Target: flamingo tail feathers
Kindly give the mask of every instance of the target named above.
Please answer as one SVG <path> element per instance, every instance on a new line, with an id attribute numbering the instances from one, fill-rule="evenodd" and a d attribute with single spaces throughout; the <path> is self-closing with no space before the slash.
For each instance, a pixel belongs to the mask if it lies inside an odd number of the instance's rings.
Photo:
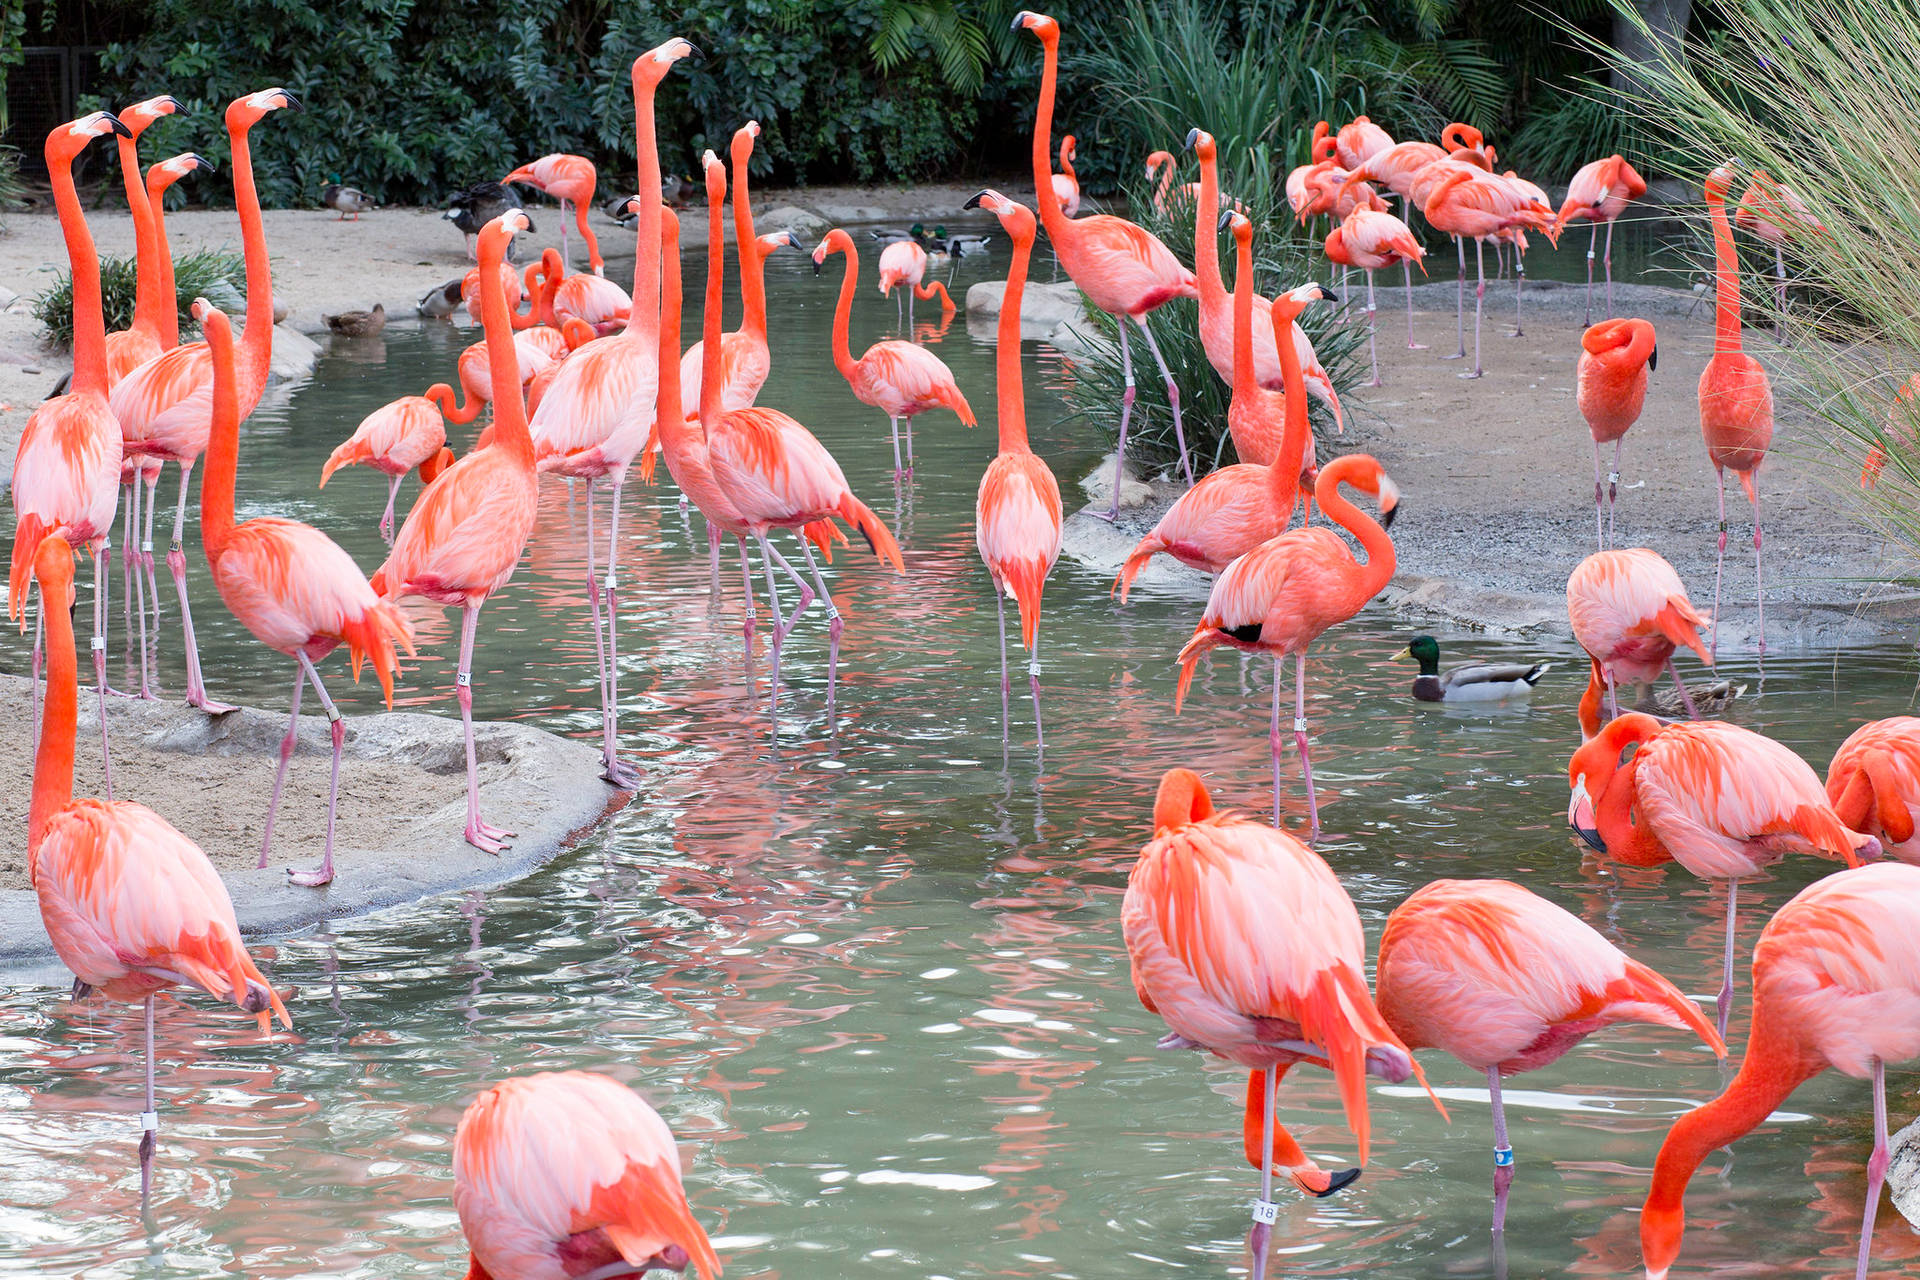
<path id="1" fill-rule="evenodd" d="M 828 564 L 832 563 L 833 549 L 836 543 L 843 546 L 849 545 L 847 537 L 837 524 L 829 519 L 822 519 L 811 523 L 803 527 L 801 532 L 805 539 L 819 549 Z"/>
<path id="2" fill-rule="evenodd" d="M 1703 661 L 1711 665 L 1711 657 L 1698 631 L 1701 619 L 1690 603 L 1683 598 L 1671 600 L 1651 620 L 1654 626 L 1673 644 L 1693 649 Z"/>
<path id="3" fill-rule="evenodd" d="M 393 679 L 398 669 L 397 645 L 404 647 L 409 657 L 415 653 L 411 628 L 397 608 L 383 599 L 358 617 L 345 620 L 340 632 L 348 647 L 354 678 L 357 684 L 363 664 L 372 663 L 389 711 L 392 707 Z M 374 587 L 376 594 L 384 595 L 385 565 L 375 574 Z"/>
<path id="4" fill-rule="evenodd" d="M 845 493 L 836 511 L 837 515 L 862 533 L 874 555 L 893 566 L 896 572 L 904 573 L 904 564 L 896 541 L 884 522 L 868 507 L 850 493 Z"/>
<path id="5" fill-rule="evenodd" d="M 1118 590 L 1122 603 L 1127 600 L 1131 584 L 1137 575 L 1149 562 L 1154 555 L 1165 549 L 1165 542 L 1155 533 L 1148 533 L 1127 558 L 1115 580 L 1114 589 Z M 1114 591 L 1110 589 L 1110 597 Z"/>
<path id="6" fill-rule="evenodd" d="M 38 549 L 45 537 L 52 533 L 55 527 L 38 514 L 27 512 L 20 515 L 17 525 L 10 565 L 9 594 L 9 617 L 19 620 L 23 632 L 25 625 L 25 609 L 28 585 L 33 573 L 33 563 Z"/>
<path id="7" fill-rule="evenodd" d="M 364 463 L 371 459 L 372 451 L 369 442 L 351 438 L 334 449 L 323 466 L 318 487 L 324 488 L 333 473 L 340 467 Z"/>
<path id="8" fill-rule="evenodd" d="M 1625 975 L 1608 986 L 1606 996 L 1616 1015 L 1694 1032 L 1723 1060 L 1726 1056 L 1726 1045 L 1702 1010 L 1659 973 L 1639 962 L 1628 958 Z"/>

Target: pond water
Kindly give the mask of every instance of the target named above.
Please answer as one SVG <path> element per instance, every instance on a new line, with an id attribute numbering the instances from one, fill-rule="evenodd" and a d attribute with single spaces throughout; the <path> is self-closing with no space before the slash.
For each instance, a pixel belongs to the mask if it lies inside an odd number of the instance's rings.
<path id="1" fill-rule="evenodd" d="M 1002 750 L 992 602 L 971 534 L 973 494 L 992 442 L 992 345 L 955 324 L 937 343 L 988 426 L 928 416 L 911 497 L 895 504 L 885 423 L 854 401 L 824 356 L 837 278 L 785 253 L 770 260 L 775 376 L 764 399 L 812 425 L 874 507 L 899 522 L 909 573 L 898 580 L 862 554 L 837 556 L 832 578 L 847 616 L 837 739 L 824 732 L 825 628 L 810 619 L 788 645 L 781 745 L 767 734 L 764 655 L 749 674 L 740 645 L 737 575 L 711 612 L 700 523 L 681 519 L 670 488 L 631 494 L 624 528 L 626 748 L 648 773 L 647 793 L 572 854 L 515 886 L 442 899 L 259 948 L 277 981 L 297 985 L 296 1033 L 261 1042 L 249 1021 L 193 998 L 161 1019 L 163 1126 L 153 1216 L 141 1220 L 134 1157 L 140 1084 L 137 1010 L 30 988 L 0 989 L 0 1273 L 97 1277 L 454 1276 L 465 1270 L 448 1171 L 453 1126 L 475 1092 L 509 1073 L 571 1067 L 609 1071 L 654 1101 L 685 1146 L 689 1191 L 733 1278 L 1224 1276 L 1244 1268 L 1245 1205 L 1258 1183 L 1239 1155 L 1239 1071 L 1153 1046 L 1163 1029 L 1132 993 L 1117 913 L 1161 771 L 1178 764 L 1203 770 L 1221 803 L 1267 812 L 1267 670 L 1215 661 L 1176 719 L 1172 660 L 1197 608 L 1147 591 L 1118 608 L 1104 579 L 1063 560 L 1050 583 L 1043 629 L 1048 752 L 1036 760 L 1029 712 L 1015 699 L 1012 747 Z M 1682 871 L 1623 871 L 1586 854 L 1562 821 L 1579 674 L 1569 647 L 1441 633 L 1452 658 L 1549 656 L 1560 662 L 1529 705 L 1469 714 L 1413 704 L 1404 625 L 1373 610 L 1329 635 L 1310 661 L 1312 719 L 1326 833 L 1318 846 L 1352 892 L 1371 934 L 1406 893 L 1435 876 L 1510 876 L 1568 907 L 1706 1003 L 1718 987 L 1721 896 Z M 1690 1036 L 1628 1025 L 1605 1032 L 1506 1091 L 1519 1163 L 1507 1233 L 1511 1276 L 1637 1272 L 1637 1213 L 1655 1151 L 1672 1117 L 1718 1092 L 1724 1073 Z M 1410 1089 L 1373 1087 L 1374 1159 L 1358 1184 L 1325 1202 L 1283 1193 L 1274 1274 L 1406 1278 L 1497 1275 L 1488 1240 L 1490 1121 L 1481 1077 L 1432 1053 L 1424 1067 L 1454 1114 L 1451 1126 Z M 1694 1181 L 1687 1273 L 1833 1275 L 1850 1269 L 1870 1137 L 1867 1087 L 1828 1073 Z M 312 488 L 324 455 L 374 405 L 446 374 L 467 333 L 395 327 L 382 341 L 335 345 L 311 383 L 255 416 L 242 443 L 242 515 L 282 512 L 322 524 L 371 569 L 383 484 L 364 470 Z M 598 730 L 581 577 L 584 512 L 550 482 L 528 564 L 483 617 L 476 669 L 477 709 L 585 736 Z M 1783 739 L 1821 767 L 1853 724 L 1910 708 L 1916 672 L 1908 652 L 1781 655 L 1736 718 Z M 214 694 L 284 707 L 285 663 L 236 631 L 208 587 L 195 536 L 193 584 Z M 1058 378 L 1056 356 L 1026 350 L 1035 444 L 1070 487 L 1102 449 L 1039 385 Z M 1283 1086 L 1281 1114 L 1309 1151 L 1336 1169 L 1354 1158 L 1330 1076 L 1301 1070 Z M 453 630 L 429 613 L 400 701 L 451 715 Z M 1828 867 L 1800 859 L 1740 895 L 1743 956 L 1771 911 Z M 1874 1255 L 1884 1273 L 1920 1254 L 1907 1224 L 1884 1209 Z M 894 311 L 862 291 L 855 344 L 882 337 Z M 349 715 L 378 703 L 324 666 Z M 1288 761 L 1288 824 L 1305 824 L 1297 773 Z M 1749 991 L 1743 970 L 1733 1043 L 1744 1044 Z M 1910 1076 L 1896 1073 L 1894 1115 L 1903 1119 Z"/>

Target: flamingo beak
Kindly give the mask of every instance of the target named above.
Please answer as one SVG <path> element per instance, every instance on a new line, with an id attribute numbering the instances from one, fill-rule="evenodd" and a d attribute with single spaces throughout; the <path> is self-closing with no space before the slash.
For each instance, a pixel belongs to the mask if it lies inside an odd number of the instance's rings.
<path id="1" fill-rule="evenodd" d="M 1608 849 L 1597 828 L 1597 819 L 1583 777 L 1575 784 L 1567 813 L 1567 819 L 1570 827 L 1588 846 L 1598 852 L 1605 853 Z"/>
<path id="2" fill-rule="evenodd" d="M 1190 150 L 1194 148 L 1201 133 L 1200 128 L 1192 128 L 1186 137 L 1184 145 L 1185 149 Z"/>
<path id="3" fill-rule="evenodd" d="M 982 207 L 982 201 L 987 193 L 986 189 L 982 189 L 966 202 L 963 208 L 969 210 Z M 1016 21 L 1016 28 L 1020 25 Z"/>
<path id="4" fill-rule="evenodd" d="M 1657 370 L 1658 350 L 1656 346 L 1650 354 L 1648 364 L 1649 370 Z"/>

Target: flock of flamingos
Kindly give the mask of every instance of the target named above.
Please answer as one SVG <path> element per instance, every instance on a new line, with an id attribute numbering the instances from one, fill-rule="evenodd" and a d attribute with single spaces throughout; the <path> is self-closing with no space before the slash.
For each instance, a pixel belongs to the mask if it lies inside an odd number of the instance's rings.
<path id="1" fill-rule="evenodd" d="M 1392 912 L 1370 991 L 1360 916 L 1328 864 L 1279 824 L 1283 659 L 1295 658 L 1295 738 L 1314 837 L 1318 829 L 1303 699 L 1307 645 L 1363 608 L 1392 575 L 1396 486 L 1366 454 L 1314 465 L 1306 412 L 1312 349 L 1275 335 L 1329 291 L 1310 283 L 1270 300 L 1253 296 L 1249 220 L 1229 211 L 1238 269 L 1229 295 L 1217 263 L 1218 176 L 1213 138 L 1194 130 L 1198 261 L 1191 272 L 1145 230 L 1114 216 L 1069 216 L 1078 188 L 1049 164 L 1059 24 L 1020 13 L 1046 54 L 1032 149 L 1039 213 L 989 189 L 970 202 L 997 216 L 1013 246 L 997 350 L 998 451 L 979 484 L 978 541 L 1001 615 L 1003 718 L 1007 699 L 1005 597 L 1015 600 L 1022 644 L 1036 656 L 1042 588 L 1061 550 L 1061 493 L 1027 438 L 1019 356 L 1021 295 L 1038 227 L 1091 303 L 1127 324 L 1178 298 L 1197 298 L 1210 360 L 1234 388 L 1230 423 L 1240 462 L 1199 479 L 1140 543 L 1116 587 L 1159 552 L 1219 576 L 1181 660 L 1181 697 L 1202 654 L 1221 645 L 1274 658 L 1274 826 L 1214 810 L 1202 779 L 1180 768 L 1164 775 L 1122 915 L 1138 995 L 1170 1028 L 1162 1047 L 1210 1051 L 1248 1068 L 1245 1153 L 1262 1178 L 1250 1239 L 1256 1277 L 1265 1271 L 1276 1169 L 1311 1196 L 1334 1195 L 1360 1172 L 1321 1170 L 1273 1118 L 1277 1081 L 1297 1063 L 1332 1070 L 1364 1165 L 1368 1152 L 1367 1078 L 1420 1076 L 1413 1050 L 1438 1047 L 1486 1073 L 1494 1126 L 1494 1232 L 1500 1232 L 1515 1162 L 1500 1098 L 1503 1077 L 1549 1063 L 1612 1022 L 1640 1019 L 1687 1032 L 1721 1057 L 1732 997 L 1737 883 L 1790 853 L 1846 862 L 1776 912 L 1752 956 L 1754 1016 L 1744 1059 L 1723 1096 L 1679 1118 L 1660 1149 L 1640 1225 L 1648 1277 L 1664 1277 L 1681 1250 L 1684 1188 L 1703 1156 L 1760 1123 L 1798 1084 L 1827 1067 L 1872 1081 L 1875 1133 L 1857 1272 L 1864 1277 L 1888 1150 L 1884 1065 L 1920 1056 L 1920 854 L 1920 719 L 1866 724 L 1838 752 L 1826 782 L 1786 747 L 1730 723 L 1619 712 L 1619 690 L 1674 675 L 1678 647 L 1714 658 L 1680 578 L 1654 550 L 1610 548 L 1601 444 L 1618 441 L 1641 412 L 1656 339 L 1646 320 L 1606 320 L 1584 335 L 1577 400 L 1595 439 L 1597 550 L 1568 580 L 1568 616 L 1592 666 L 1569 771 L 1569 822 L 1595 849 L 1635 865 L 1672 861 L 1727 886 L 1726 966 L 1716 1025 L 1678 989 L 1570 913 L 1507 880 L 1434 881 Z M 46 150 L 73 270 L 75 368 L 70 391 L 36 410 L 18 452 L 10 607 L 20 617 L 35 578 L 47 670 L 28 833 L 32 878 L 54 945 L 85 993 L 145 1004 L 147 1068 L 140 1165 L 147 1194 L 158 1125 L 152 1064 L 156 991 L 188 986 L 290 1027 L 286 1006 L 244 949 L 228 895 L 205 855 L 150 808 L 71 794 L 78 711 L 74 551 L 94 555 L 93 658 L 105 754 L 107 548 L 122 485 L 125 586 L 140 620 L 144 688 L 155 488 L 166 460 L 182 470 L 171 551 L 191 702 L 212 711 L 194 651 L 182 543 L 189 473 L 204 454 L 201 537 L 220 599 L 257 637 L 294 661 L 293 715 L 309 683 L 331 719 L 336 797 L 343 726 L 315 664 L 341 645 L 387 690 L 411 632 L 396 603 L 411 595 L 464 611 L 456 687 L 467 743 L 468 841 L 495 852 L 513 835 L 482 820 L 473 770 L 470 664 L 481 606 L 510 579 L 532 529 L 541 472 L 579 480 L 612 490 L 606 567 L 588 556 L 608 780 L 634 785 L 617 755 L 617 531 L 623 482 L 656 452 L 709 525 L 714 590 L 723 536 L 738 542 L 752 644 L 751 539 L 758 545 L 772 619 L 773 693 L 782 643 L 816 599 L 829 617 L 831 708 L 841 622 L 816 558 L 852 527 L 898 571 L 895 541 L 805 426 L 753 401 L 769 372 L 760 263 L 791 236 L 754 234 L 745 184 L 756 125 L 733 138 L 734 213 L 747 324 L 722 334 L 724 162 L 703 160 L 711 226 L 702 341 L 682 353 L 679 220 L 662 202 L 653 95 L 691 45 L 675 38 L 632 64 L 639 163 L 636 279 L 622 314 L 604 304 L 615 286 L 550 254 L 528 271 L 529 309 L 505 251 L 527 217 L 509 210 L 482 229 L 467 294 L 486 335 L 460 362 L 465 404 L 445 384 L 377 410 L 327 464 L 373 464 L 392 482 L 418 468 L 426 484 L 371 578 L 321 531 L 293 520 L 233 518 L 239 427 L 262 395 L 274 309 L 247 134 L 292 95 L 270 88 L 227 109 L 250 305 L 238 340 L 224 313 L 196 303 L 204 340 L 180 346 L 158 196 L 202 160 L 189 154 L 139 172 L 135 136 L 176 104 L 164 97 L 55 129 Z M 505 1080 L 472 1102 L 454 1140 L 454 1198 L 478 1278 L 597 1278 L 721 1264 L 686 1203 L 671 1135 L 651 1108 L 614 1080 L 576 1071 Z M 1301 215 L 1334 214 L 1329 256 L 1367 271 L 1419 259 L 1419 244 L 1372 190 L 1382 184 L 1450 234 L 1504 244 L 1581 217 L 1610 223 L 1645 186 L 1619 156 L 1585 168 L 1559 214 L 1461 126 L 1441 145 L 1393 140 L 1365 118 L 1315 137 L 1315 159 L 1288 183 Z M 1707 179 L 1719 268 L 1717 342 L 1699 389 L 1702 430 L 1716 471 L 1734 470 L 1754 501 L 1773 422 L 1767 375 L 1741 348 L 1738 265 L 1724 204 L 1731 166 Z M 845 257 L 833 357 L 858 399 L 881 409 L 911 467 L 911 418 L 937 407 L 973 418 L 941 361 L 912 342 L 882 341 L 856 360 L 846 346 L 858 252 L 835 230 L 812 255 Z M 77 154 L 116 133 L 143 252 L 139 317 L 127 333 L 104 334 L 97 260 L 71 177 Z M 1427 698 L 1500 697 L 1523 692 L 1531 676 L 1477 667 L 1426 676 Z M 1778 231 L 1792 195 L 1757 174 L 1740 219 Z M 442 420 L 469 421 L 486 401 L 494 418 L 472 451 L 452 461 Z M 890 247 L 886 284 L 923 288 L 924 250 Z M 1304 497 L 1356 539 L 1365 561 L 1324 524 L 1288 529 Z M 323 864 L 292 879 L 320 886 L 332 877 L 332 800 Z M 769 537 L 794 529 L 804 573 Z M 281 748 L 266 842 L 294 738 Z M 1378 521 L 1347 500 L 1343 486 L 1374 498 Z M 1038 656 L 1028 665 L 1039 737 Z M 779 578 L 799 593 L 783 614 Z"/>

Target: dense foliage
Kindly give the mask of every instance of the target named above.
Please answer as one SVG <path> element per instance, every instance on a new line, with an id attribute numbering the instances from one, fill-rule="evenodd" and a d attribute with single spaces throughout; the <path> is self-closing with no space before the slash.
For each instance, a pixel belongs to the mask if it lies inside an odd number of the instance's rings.
<path id="1" fill-rule="evenodd" d="M 177 302 L 182 335 L 196 334 L 198 326 L 189 313 L 194 299 L 204 297 L 230 314 L 244 313 L 244 260 L 239 254 L 214 251 L 201 251 L 175 256 Z M 136 258 L 107 256 L 101 260 L 102 289 L 106 331 L 113 332 L 131 327 L 136 301 Z M 44 329 L 49 340 L 64 349 L 72 344 L 72 299 L 70 274 L 61 272 L 53 286 L 34 297 L 31 310 Z"/>

